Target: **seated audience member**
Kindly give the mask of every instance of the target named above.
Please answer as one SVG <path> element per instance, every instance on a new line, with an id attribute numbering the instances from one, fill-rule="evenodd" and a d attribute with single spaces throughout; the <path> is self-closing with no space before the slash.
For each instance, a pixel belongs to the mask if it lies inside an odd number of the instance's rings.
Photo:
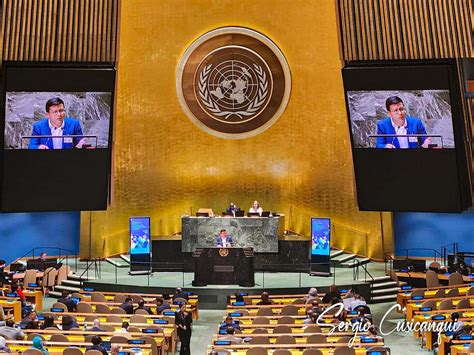
<path id="1" fill-rule="evenodd" d="M 35 311 L 30 311 L 22 320 L 20 323 L 20 326 L 25 328 L 26 329 L 38 329 L 38 326 L 37 315 Z"/>
<path id="2" fill-rule="evenodd" d="M 363 298 L 360 294 L 354 293 L 353 298 L 354 298 L 350 303 L 348 308 L 350 309 L 348 310 L 354 310 L 358 307 L 361 306 L 365 306 L 366 304 L 365 300 Z"/>
<path id="3" fill-rule="evenodd" d="M 156 308 L 156 313 L 157 315 L 161 315 L 164 310 L 171 309 L 171 308 L 167 301 L 163 298 L 161 297 L 157 297 L 156 300 L 157 307 Z"/>
<path id="4" fill-rule="evenodd" d="M 120 329 L 115 330 L 114 334 L 118 335 L 122 335 L 126 337 L 129 337 L 129 323 L 127 322 L 123 322 Z"/>
<path id="5" fill-rule="evenodd" d="M 25 335 L 21 329 L 15 327 L 15 324 L 13 320 L 7 320 L 5 326 L 0 327 L 0 335 L 10 340 L 20 340 L 24 339 Z"/>
<path id="6" fill-rule="evenodd" d="M 244 297 L 240 292 L 236 292 L 238 293 L 235 293 L 235 301 L 238 302 L 246 302 L 244 301 Z"/>
<path id="7" fill-rule="evenodd" d="M 55 325 L 53 316 L 51 315 L 46 315 L 44 318 L 43 324 L 41 325 L 40 329 L 53 328 L 60 329 Z"/>
<path id="8" fill-rule="evenodd" d="M 233 344 L 239 344 L 243 342 L 243 339 L 234 336 L 235 330 L 233 327 L 229 327 L 226 329 L 226 333 L 228 334 L 219 337 L 219 341 L 220 340 L 230 341 L 232 345 Z"/>
<path id="9" fill-rule="evenodd" d="M 134 314 L 137 310 L 141 309 L 145 310 L 148 314 L 152 315 L 153 313 L 149 307 L 145 306 L 145 302 L 142 298 L 142 300 L 139 300 L 138 305 L 139 306 L 134 309 Z"/>
<path id="10" fill-rule="evenodd" d="M 72 312 L 76 310 L 76 305 L 74 301 L 70 298 L 70 294 L 67 290 L 63 290 L 62 293 L 62 297 L 58 299 L 58 302 L 63 304 L 67 306 L 68 312 Z"/>
<path id="11" fill-rule="evenodd" d="M 312 312 L 316 312 L 320 314 L 321 313 L 323 312 L 323 308 L 319 305 L 319 303 L 318 299 L 314 299 L 312 302 L 312 306 L 311 310 Z"/>
<path id="12" fill-rule="evenodd" d="M 0 353 L 11 353 L 11 351 L 9 347 L 7 346 L 5 338 L 1 337 L 0 338 Z"/>
<path id="13" fill-rule="evenodd" d="M 351 298 L 355 295 L 353 294 L 358 294 L 358 290 L 356 286 L 354 284 L 343 297 L 345 299 Z"/>
<path id="14" fill-rule="evenodd" d="M 229 328 L 229 327 L 233 327 L 235 331 L 235 329 L 241 330 L 240 329 L 240 325 L 237 323 L 234 324 L 233 318 L 231 316 L 227 316 L 225 319 L 225 321 L 219 325 L 219 330 L 225 330 Z"/>
<path id="15" fill-rule="evenodd" d="M 111 344 L 110 353 L 111 354 L 118 355 L 122 350 L 121 346 L 118 344 Z"/>
<path id="16" fill-rule="evenodd" d="M 315 299 L 318 298 L 318 293 L 317 289 L 313 287 L 313 288 L 310 289 L 307 295 L 304 296 L 305 302 L 306 304 L 310 304 L 314 298 Z"/>
<path id="17" fill-rule="evenodd" d="M 12 280 L 9 273 L 4 270 L 6 265 L 6 261 L 4 260 L 0 260 L 0 284 L 5 285 L 7 285 L 12 284 Z"/>
<path id="18" fill-rule="evenodd" d="M 308 318 L 307 318 L 302 322 L 305 324 L 317 324 L 318 318 L 321 313 L 323 313 L 321 309 L 321 312 L 317 312 L 309 311 L 308 314 Z"/>
<path id="19" fill-rule="evenodd" d="M 20 286 L 15 282 L 14 281 L 11 285 L 11 292 L 16 294 L 20 299 L 22 307 L 22 316 L 24 316 L 34 309 L 33 308 L 31 304 L 31 303 L 27 301 L 25 296 Z"/>
<path id="20" fill-rule="evenodd" d="M 330 301 L 334 298 L 336 298 L 341 299 L 340 294 L 337 289 L 336 285 L 332 284 L 329 288 L 328 292 L 325 294 L 322 300 L 322 303 L 326 304 L 332 302 Z"/>
<path id="21" fill-rule="evenodd" d="M 101 328 L 100 325 L 100 321 L 99 319 L 95 319 L 93 322 L 93 326 L 90 328 L 85 330 L 92 331 L 105 331 L 105 329 Z"/>
<path id="22" fill-rule="evenodd" d="M 127 297 L 124 302 L 118 307 L 124 310 L 127 314 L 133 314 L 134 307 L 133 306 L 133 301 L 131 297 Z"/>
<path id="23" fill-rule="evenodd" d="M 108 354 L 105 348 L 101 345 L 102 343 L 102 339 L 100 336 L 96 335 L 91 338 L 92 346 L 90 346 L 86 347 L 86 351 L 91 350 L 95 350 L 100 351 L 103 355 L 107 355 Z"/>
<path id="24" fill-rule="evenodd" d="M 36 336 L 35 338 L 34 336 L 32 343 L 32 347 L 30 348 L 36 349 L 40 351 L 45 355 L 49 355 L 49 353 L 47 349 L 44 346 L 42 338 L 38 336 Z"/>
<path id="25" fill-rule="evenodd" d="M 460 336 L 467 335 L 471 335 L 472 331 L 472 325 L 468 324 L 469 325 L 464 325 L 454 333 L 453 338 L 453 340 L 458 340 Z"/>
<path id="26" fill-rule="evenodd" d="M 313 323 L 312 320 L 313 314 L 312 310 L 308 310 L 306 314 L 307 316 L 308 317 L 304 319 L 303 323 L 305 324 L 309 324 Z"/>
<path id="27" fill-rule="evenodd" d="M 259 305 L 270 305 L 274 303 L 270 298 L 268 292 L 263 292 L 261 295 L 261 300 L 256 304 Z"/>
<path id="28" fill-rule="evenodd" d="M 188 302 L 189 298 L 189 297 L 187 293 L 182 290 L 182 288 L 176 288 L 175 295 L 171 298 L 173 298 L 173 302 L 176 298 L 182 298 L 187 300 Z"/>
<path id="29" fill-rule="evenodd" d="M 453 332 L 455 332 L 463 327 L 464 323 L 461 321 L 459 321 L 460 315 L 458 312 L 453 312 L 451 315 L 451 321 L 450 325 Z"/>
<path id="30" fill-rule="evenodd" d="M 72 316 L 68 315 L 64 315 L 62 318 L 62 330 L 68 330 L 76 328 L 79 328 L 79 326 L 75 319 Z"/>

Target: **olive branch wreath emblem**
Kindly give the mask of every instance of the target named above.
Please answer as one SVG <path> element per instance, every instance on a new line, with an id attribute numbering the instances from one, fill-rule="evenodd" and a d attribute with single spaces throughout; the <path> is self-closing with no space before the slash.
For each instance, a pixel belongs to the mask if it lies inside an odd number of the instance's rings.
<path id="1" fill-rule="evenodd" d="M 268 92 L 268 82 L 266 74 L 262 67 L 254 63 L 253 66 L 256 72 L 258 80 L 258 91 L 254 100 L 247 106 L 246 110 L 232 111 L 224 111 L 213 101 L 206 84 L 212 68 L 212 63 L 204 67 L 199 76 L 198 89 L 199 87 L 199 96 L 202 102 L 207 108 L 211 112 L 215 115 L 220 117 L 225 116 L 225 120 L 232 115 L 235 115 L 242 119 L 245 116 L 250 116 L 254 114 L 264 105 Z"/>

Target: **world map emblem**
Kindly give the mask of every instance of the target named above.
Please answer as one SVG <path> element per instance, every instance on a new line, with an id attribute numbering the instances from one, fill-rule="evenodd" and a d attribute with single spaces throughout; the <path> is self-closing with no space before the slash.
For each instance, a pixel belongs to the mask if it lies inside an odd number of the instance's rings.
<path id="1" fill-rule="evenodd" d="M 246 28 L 234 27 L 218 28 L 205 34 L 192 43 L 181 59 L 177 76 L 177 92 L 182 108 L 192 122 L 209 133 L 222 138 L 239 139 L 255 136 L 272 126 L 285 110 L 290 95 L 291 79 L 288 65 L 281 51 L 270 39 L 255 31 Z"/>

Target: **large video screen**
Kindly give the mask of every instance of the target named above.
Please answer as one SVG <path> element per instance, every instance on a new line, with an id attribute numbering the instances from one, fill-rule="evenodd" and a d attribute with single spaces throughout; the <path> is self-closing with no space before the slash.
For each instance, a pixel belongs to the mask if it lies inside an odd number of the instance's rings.
<path id="1" fill-rule="evenodd" d="M 311 218 L 311 253 L 313 255 L 319 255 L 330 256 L 330 218 Z"/>
<path id="2" fill-rule="evenodd" d="M 450 90 L 378 90 L 376 91 L 347 91 L 347 98 L 354 148 L 412 149 L 417 148 L 427 148 L 438 149 L 455 147 L 450 100 Z"/>
<path id="3" fill-rule="evenodd" d="M 141 254 L 150 254 L 150 217 L 130 217 L 130 254 L 134 255 Z"/>
<path id="4" fill-rule="evenodd" d="M 112 97 L 112 92 L 6 92 L 5 121 L 5 132 L 4 149 L 40 149 L 44 150 L 55 149 L 85 149 L 108 148 Z"/>
<path id="5" fill-rule="evenodd" d="M 5 149 L 0 149 L 0 163 L 2 180 L 1 199 L 1 211 L 8 212 L 53 211 L 78 211 L 105 210 L 108 206 L 111 176 L 111 165 L 115 80 L 116 71 L 113 65 L 70 63 L 15 63 L 5 62 L 2 68 L 2 93 L 0 98 L 3 116 L 0 125 L 0 144 Z"/>
<path id="6" fill-rule="evenodd" d="M 464 106 L 457 66 L 454 61 L 446 60 L 434 63 L 421 61 L 373 63 L 350 62 L 342 71 L 357 193 L 358 206 L 360 210 L 375 211 L 458 212 L 468 208 L 472 204 L 465 144 L 466 140 Z"/>

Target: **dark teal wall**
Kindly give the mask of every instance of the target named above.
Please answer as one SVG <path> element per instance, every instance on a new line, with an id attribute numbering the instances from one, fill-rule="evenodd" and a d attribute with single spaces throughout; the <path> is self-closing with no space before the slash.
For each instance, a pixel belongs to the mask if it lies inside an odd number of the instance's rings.
<path id="1" fill-rule="evenodd" d="M 70 250 L 75 254 L 79 254 L 80 222 L 80 212 L 44 212 L 42 213 L 0 213 L 0 259 L 4 259 L 9 263 L 36 247 L 50 247 L 61 248 Z M 57 255 L 58 250 L 50 249 L 44 249 L 49 255 Z"/>

